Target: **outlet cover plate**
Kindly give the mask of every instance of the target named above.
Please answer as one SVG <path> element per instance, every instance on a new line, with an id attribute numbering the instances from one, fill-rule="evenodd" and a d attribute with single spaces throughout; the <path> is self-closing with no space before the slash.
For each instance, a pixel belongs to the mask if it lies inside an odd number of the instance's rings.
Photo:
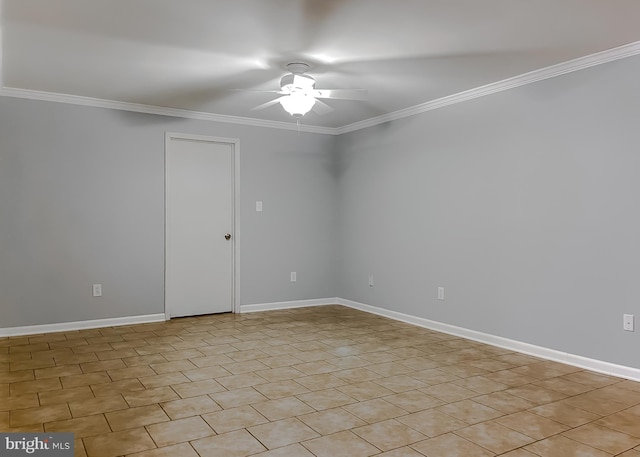
<path id="1" fill-rule="evenodd" d="M 625 331 L 629 331 L 633 332 L 634 330 L 634 315 L 626 314 L 623 317 L 623 328 Z"/>

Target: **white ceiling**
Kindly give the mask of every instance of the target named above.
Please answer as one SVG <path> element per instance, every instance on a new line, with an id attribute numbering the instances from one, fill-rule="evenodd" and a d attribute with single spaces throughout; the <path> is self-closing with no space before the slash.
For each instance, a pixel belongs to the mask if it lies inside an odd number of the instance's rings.
<path id="1" fill-rule="evenodd" d="M 640 1 L 636 0 L 1 0 L 2 83 L 4 87 L 65 94 L 274 121 L 295 122 L 279 105 L 258 112 L 250 109 L 278 95 L 234 90 L 238 89 L 277 90 L 286 62 L 303 61 L 311 65 L 310 73 L 317 79 L 316 89 L 360 88 L 369 90 L 368 101 L 328 100 L 335 111 L 323 116 L 310 112 L 302 119 L 304 124 L 332 128 L 341 127 L 538 69 L 640 40 Z"/>

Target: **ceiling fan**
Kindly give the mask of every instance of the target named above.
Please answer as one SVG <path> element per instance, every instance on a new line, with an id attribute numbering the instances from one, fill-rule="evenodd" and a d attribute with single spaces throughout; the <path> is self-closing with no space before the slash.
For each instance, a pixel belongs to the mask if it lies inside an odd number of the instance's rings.
<path id="1" fill-rule="evenodd" d="M 311 110 L 321 115 L 334 111 L 331 107 L 319 99 L 367 100 L 367 91 L 362 89 L 341 89 L 321 90 L 315 89 L 316 80 L 305 72 L 310 68 L 308 64 L 301 62 L 293 62 L 286 65 L 287 70 L 291 73 L 285 75 L 280 79 L 280 91 L 258 91 L 278 94 L 282 96 L 251 109 L 260 110 L 280 103 L 284 110 L 294 117 L 299 119 Z"/>

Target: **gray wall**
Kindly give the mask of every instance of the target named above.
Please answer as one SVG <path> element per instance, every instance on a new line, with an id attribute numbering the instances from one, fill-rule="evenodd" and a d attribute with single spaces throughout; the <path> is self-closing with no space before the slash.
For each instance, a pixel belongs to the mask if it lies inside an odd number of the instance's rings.
<path id="1" fill-rule="evenodd" d="M 335 295 L 334 257 L 335 203 L 334 138 L 330 136 L 172 118 L 62 104 L 0 97 L 0 328 L 159 313 L 164 313 L 164 135 L 166 131 L 239 138 L 241 159 L 240 224 L 241 304 L 331 297 Z M 91 297 L 91 283 L 103 283 L 103 298 Z M 264 213 L 255 213 L 255 200 L 264 200 Z M 298 271 L 298 283 L 289 283 L 289 271 Z"/>
<path id="2" fill-rule="evenodd" d="M 638 204 L 640 159 L 640 58 L 633 57 L 338 137 L 197 121 L 0 97 L 0 328 L 163 312 L 164 132 L 169 131 L 239 138 L 241 150 L 241 305 L 338 296 L 367 304 L 588 357 L 640 368 L 640 332 L 622 332 L 622 313 L 640 315 L 640 213 Z M 91 298 L 91 283 L 103 283 L 104 297 Z M 446 287 L 446 301 L 436 301 L 436 286 Z M 264 213 L 255 213 L 255 200 L 264 201 Z M 298 271 L 298 283 L 289 283 L 289 271 Z M 374 274 L 375 287 L 367 287 L 368 274 Z"/>
<path id="3" fill-rule="evenodd" d="M 640 57 L 633 57 L 341 136 L 337 146 L 339 162 L 340 275 L 338 296 L 395 311 L 597 359 L 640 368 L 640 331 L 632 333 L 622 331 L 622 313 L 640 314 Z M 436 287 L 445 286 L 446 301 L 436 301 Z M 368 274 L 374 274 L 375 287 L 367 287 Z"/>

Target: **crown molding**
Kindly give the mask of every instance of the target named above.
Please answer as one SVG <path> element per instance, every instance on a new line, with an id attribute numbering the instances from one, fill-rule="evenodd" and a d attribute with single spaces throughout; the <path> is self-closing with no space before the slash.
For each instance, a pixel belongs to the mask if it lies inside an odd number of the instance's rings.
<path id="1" fill-rule="evenodd" d="M 0 96 L 46 101 L 126 111 L 199 120 L 210 121 L 286 130 L 300 131 L 309 133 L 334 134 L 335 129 L 324 127 L 301 124 L 290 123 L 210 113 L 126 102 L 81 96 L 7 87 L 1 87 Z"/>
<path id="2" fill-rule="evenodd" d="M 12 97 L 47 101 L 167 116 L 268 128 L 299 131 L 310 133 L 337 135 L 348 133 L 467 101 L 580 70 L 640 54 L 640 41 L 628 44 L 536 70 L 517 76 L 433 100 L 417 105 L 336 128 L 298 124 L 201 112 L 80 96 L 6 87 L 2 86 L 2 56 L 0 53 L 0 96 Z M 0 27 L 0 46 L 2 43 L 2 36 Z"/>
<path id="3" fill-rule="evenodd" d="M 407 108 L 358 122 L 341 127 L 335 129 L 334 135 L 340 135 L 411 116 L 481 97 L 562 75 L 602 64 L 640 54 L 640 41 L 639 41 L 614 48 L 529 72 L 524 74 L 437 99 Z"/>

